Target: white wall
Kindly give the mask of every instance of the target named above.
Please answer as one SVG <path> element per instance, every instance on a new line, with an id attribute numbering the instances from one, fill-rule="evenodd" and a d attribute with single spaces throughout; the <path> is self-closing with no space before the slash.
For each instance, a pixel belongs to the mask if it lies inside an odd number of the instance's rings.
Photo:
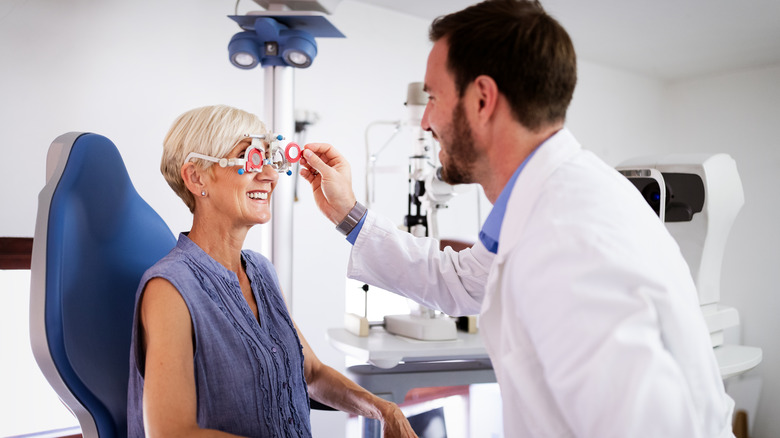
<path id="1" fill-rule="evenodd" d="M 161 214 L 175 232 L 189 229 L 191 215 L 165 184 L 158 170 L 161 142 L 171 122 L 179 113 L 200 105 L 225 103 L 262 114 L 262 70 L 242 71 L 229 65 L 226 44 L 238 27 L 225 16 L 233 13 L 234 0 L 153 1 L 96 0 L 38 1 L 11 0 L 0 3 L 0 126 L 4 135 L 0 165 L 0 236 L 32 236 L 38 192 L 43 186 L 43 164 L 47 147 L 55 137 L 67 131 L 82 130 L 104 134 L 117 144 L 140 194 Z M 684 150 L 729 152 L 737 160 L 745 185 L 747 203 L 736 224 L 724 265 L 723 300 L 741 310 L 743 342 L 764 347 L 765 361 L 754 373 L 763 377 L 764 389 L 753 437 L 771 437 L 780 430 L 780 420 L 770 413 L 778 403 L 777 342 L 771 338 L 779 329 L 769 310 L 778 308 L 777 297 L 770 288 L 778 260 L 775 198 L 778 160 L 777 141 L 771 135 L 778 118 L 780 72 L 777 68 L 669 85 L 656 80 L 581 61 L 578 86 L 567 123 L 583 144 L 613 165 L 636 155 Z M 355 190 L 361 200 L 364 192 L 364 130 L 371 121 L 403 119 L 406 83 L 422 80 L 428 51 L 427 21 L 344 0 L 330 18 L 348 39 L 319 39 L 319 55 L 310 69 L 296 71 L 296 107 L 317 112 L 321 120 L 309 130 L 307 140 L 334 142 L 352 161 Z M 303 180 L 295 210 L 294 318 L 321 359 L 341 370 L 344 357 L 324 340 L 325 329 L 340 326 L 344 307 L 345 272 L 349 245 L 317 211 Z M 475 233 L 474 214 L 443 213 L 442 233 L 466 237 Z M 315 436 L 343 436 L 344 415 L 316 412 L 313 421 Z M 404 214 L 406 185 L 398 187 L 399 199 L 387 199 L 381 209 L 389 214 Z M 385 153 L 388 160 L 405 165 L 406 148 L 402 141 Z M 457 200 L 456 212 L 472 210 L 465 195 Z M 378 130 L 372 138 L 378 146 L 388 134 Z M 244 1 L 238 13 L 252 9 L 252 2 Z M 490 205 L 482 204 L 483 218 Z"/>
<path id="2" fill-rule="evenodd" d="M 38 192 L 43 187 L 45 156 L 48 146 L 55 137 L 69 131 L 91 131 L 107 136 L 118 146 L 138 191 L 169 223 L 175 231 L 189 229 L 189 214 L 165 183 L 158 171 L 162 139 L 174 118 L 186 110 L 206 104 L 226 103 L 259 113 L 262 109 L 262 72 L 246 73 L 231 66 L 227 59 L 227 41 L 237 28 L 226 16 L 232 12 L 233 2 L 201 0 L 183 2 L 70 0 L 33 2 L 14 1 L 0 3 L 0 58 L 2 62 L 0 88 L 0 123 L 5 136 L 0 171 L 6 184 L 0 199 L 5 207 L 2 219 L 2 234 L 8 236 L 32 236 Z"/>
<path id="3" fill-rule="evenodd" d="M 567 125 L 585 148 L 591 150 L 609 164 L 614 166 L 627 159 L 653 151 L 662 152 L 666 142 L 661 119 L 664 107 L 663 94 L 663 85 L 660 81 L 591 63 L 586 60 L 578 60 L 578 82 L 568 114 Z"/>

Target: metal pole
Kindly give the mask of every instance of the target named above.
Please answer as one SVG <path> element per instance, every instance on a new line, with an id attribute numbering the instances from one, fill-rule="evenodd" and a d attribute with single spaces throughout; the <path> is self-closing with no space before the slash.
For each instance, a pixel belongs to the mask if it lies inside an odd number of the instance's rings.
<path id="1" fill-rule="evenodd" d="M 293 240 L 292 236 L 293 224 L 294 185 L 292 180 L 296 175 L 289 177 L 284 174 L 280 174 L 279 181 L 272 196 L 272 219 L 270 225 L 263 230 L 263 251 L 268 256 L 270 247 L 270 258 L 276 269 L 281 287 L 288 305 L 292 311 L 293 305 Z M 294 113 L 294 85 L 293 68 L 280 66 L 265 67 L 265 119 L 269 131 L 273 134 L 281 134 L 285 136 L 285 141 L 291 141 L 295 128 Z"/>

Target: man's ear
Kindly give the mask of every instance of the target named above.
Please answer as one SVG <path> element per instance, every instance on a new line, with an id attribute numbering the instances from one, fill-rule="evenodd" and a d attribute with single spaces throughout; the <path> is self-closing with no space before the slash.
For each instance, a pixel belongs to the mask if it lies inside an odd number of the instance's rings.
<path id="1" fill-rule="evenodd" d="M 480 122 L 484 122 L 490 120 L 495 112 L 497 106 L 499 95 L 497 84 L 490 76 L 485 75 L 481 75 L 476 78 L 472 84 L 472 91 L 477 102 L 477 115 Z"/>
<path id="2" fill-rule="evenodd" d="M 204 173 L 205 171 L 199 168 L 192 162 L 186 162 L 181 169 L 181 176 L 185 185 L 190 192 L 197 197 L 205 190 L 205 182 Z"/>

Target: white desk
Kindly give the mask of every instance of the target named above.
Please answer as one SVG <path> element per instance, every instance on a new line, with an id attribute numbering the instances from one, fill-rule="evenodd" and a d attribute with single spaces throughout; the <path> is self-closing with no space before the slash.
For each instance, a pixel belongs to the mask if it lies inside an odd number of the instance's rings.
<path id="1" fill-rule="evenodd" d="M 456 340 L 448 341 L 422 341 L 390 334 L 381 327 L 372 327 L 368 337 L 359 337 L 342 328 L 332 328 L 327 331 L 327 339 L 333 346 L 347 355 L 362 361 L 367 362 L 379 368 L 388 369 L 396 366 L 401 362 L 424 362 L 450 360 L 486 360 L 488 356 L 479 334 L 469 334 L 458 331 Z"/>
<path id="2" fill-rule="evenodd" d="M 458 331 L 456 340 L 448 341 L 420 341 L 387 333 L 382 327 L 372 327 L 367 337 L 359 337 L 342 328 L 329 328 L 326 335 L 329 342 L 336 348 L 347 355 L 369 364 L 348 367 L 347 374 L 354 381 L 367 390 L 380 397 L 398 404 L 403 402 L 408 391 L 415 388 L 449 386 L 496 382 L 495 374 L 479 334 L 469 334 Z M 365 419 L 363 429 L 363 438 L 379 438 L 381 434 L 381 424 L 375 420 Z"/>
<path id="3" fill-rule="evenodd" d="M 492 365 L 479 335 L 458 332 L 458 339 L 451 341 L 420 341 L 390 334 L 380 327 L 373 327 L 368 337 L 359 337 L 342 328 L 332 328 L 327 331 L 327 338 L 333 346 L 347 355 L 368 363 L 349 367 L 346 372 L 355 382 L 378 396 L 397 403 L 403 402 L 407 392 L 413 388 L 463 385 L 477 383 L 491 383 L 496 381 Z"/>

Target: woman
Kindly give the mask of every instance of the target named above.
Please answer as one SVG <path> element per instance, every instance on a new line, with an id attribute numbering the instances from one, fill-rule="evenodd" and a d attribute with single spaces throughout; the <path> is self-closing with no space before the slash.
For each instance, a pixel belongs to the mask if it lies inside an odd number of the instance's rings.
<path id="1" fill-rule="evenodd" d="M 246 134 L 267 134 L 266 128 L 256 116 L 224 105 L 194 109 L 177 118 L 165 139 L 161 170 L 166 180 L 194 214 L 191 232 L 179 236 L 177 247 L 144 274 L 137 293 L 129 378 L 128 427 L 129 436 L 195 436 L 310 437 L 309 397 L 340 410 L 383 421 L 386 436 L 416 436 L 396 404 L 378 398 L 318 360 L 289 315 L 272 264 L 260 254 L 241 248 L 250 227 L 270 221 L 270 198 L 278 179 L 278 173 L 267 165 L 259 172 L 239 172 L 238 159 L 243 158 L 252 141 Z M 229 159 L 215 165 L 219 158 Z"/>

